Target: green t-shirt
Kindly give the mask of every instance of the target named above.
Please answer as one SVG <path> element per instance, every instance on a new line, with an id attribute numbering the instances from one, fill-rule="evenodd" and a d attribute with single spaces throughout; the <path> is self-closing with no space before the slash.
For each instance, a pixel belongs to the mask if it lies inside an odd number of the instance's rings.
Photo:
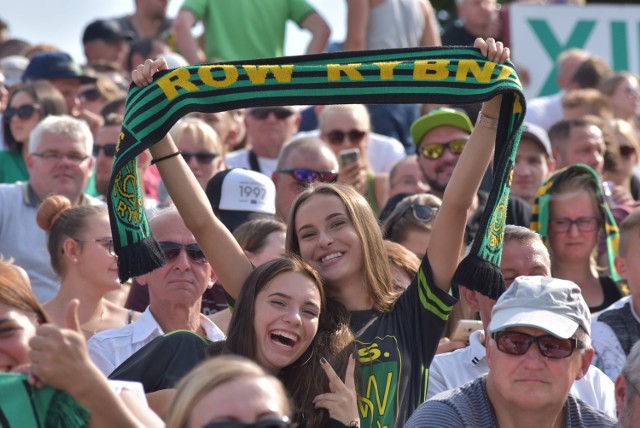
<path id="1" fill-rule="evenodd" d="M 20 152 L 14 151 L 0 151 L 0 184 L 5 183 L 11 184 L 20 181 L 29 181 L 29 175 L 23 158 Z"/>
<path id="2" fill-rule="evenodd" d="M 290 20 L 299 25 L 314 11 L 313 7 L 304 0 L 185 0 L 181 8 L 191 11 L 204 25 L 204 51 L 209 61 L 230 61 L 283 56 L 286 22 Z"/>

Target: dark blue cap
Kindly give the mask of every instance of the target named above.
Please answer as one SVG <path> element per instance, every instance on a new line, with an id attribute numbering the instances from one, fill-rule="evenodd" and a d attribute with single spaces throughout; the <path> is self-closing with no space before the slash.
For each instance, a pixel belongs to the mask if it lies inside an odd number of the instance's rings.
<path id="1" fill-rule="evenodd" d="M 73 61 L 72 57 L 67 52 L 43 52 L 33 56 L 22 77 L 23 82 L 42 79 L 48 80 L 60 78 L 75 78 L 79 79 L 81 83 L 92 83 L 97 80 L 94 78 L 83 74 L 81 67 Z"/>

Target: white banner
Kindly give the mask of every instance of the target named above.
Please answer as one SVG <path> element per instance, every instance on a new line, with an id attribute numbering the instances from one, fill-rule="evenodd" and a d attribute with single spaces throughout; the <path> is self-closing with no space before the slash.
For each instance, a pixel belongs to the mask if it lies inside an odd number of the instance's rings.
<path id="1" fill-rule="evenodd" d="M 582 48 L 603 59 L 616 71 L 628 70 L 640 74 L 640 5 L 596 5 L 580 6 L 558 5 L 531 5 L 512 3 L 509 7 L 509 23 L 512 53 L 514 63 L 527 69 L 530 76 L 530 82 L 525 91 L 528 98 L 555 93 L 557 89 L 555 78 L 555 61 L 559 53 L 570 48 Z"/>

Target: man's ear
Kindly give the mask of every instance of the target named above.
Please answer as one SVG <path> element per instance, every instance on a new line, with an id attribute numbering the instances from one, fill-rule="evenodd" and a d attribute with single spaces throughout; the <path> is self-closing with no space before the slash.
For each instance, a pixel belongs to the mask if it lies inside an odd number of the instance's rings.
<path id="1" fill-rule="evenodd" d="M 148 284 L 148 280 L 147 275 L 142 275 L 134 278 L 137 281 L 139 285 L 143 286 L 147 286 Z"/>
<path id="2" fill-rule="evenodd" d="M 589 348 L 584 351 L 581 356 L 581 365 L 580 370 L 576 376 L 576 380 L 583 378 L 587 373 L 591 365 L 593 359 L 594 353 L 594 348 Z"/>
<path id="3" fill-rule="evenodd" d="M 616 409 L 619 416 L 622 412 L 625 404 L 626 389 L 627 390 L 626 380 L 621 373 L 616 379 L 614 385 L 614 393 L 616 404 Z"/>
<path id="4" fill-rule="evenodd" d="M 621 278 L 626 279 L 627 279 L 627 271 L 626 262 L 624 258 L 625 257 L 623 257 L 619 255 L 615 257 L 614 262 L 615 267 L 617 271 Z"/>
<path id="5" fill-rule="evenodd" d="M 479 312 L 480 309 L 477 297 L 477 292 L 469 289 L 463 286 L 460 286 L 459 289 L 461 295 L 468 307 L 472 312 Z"/>

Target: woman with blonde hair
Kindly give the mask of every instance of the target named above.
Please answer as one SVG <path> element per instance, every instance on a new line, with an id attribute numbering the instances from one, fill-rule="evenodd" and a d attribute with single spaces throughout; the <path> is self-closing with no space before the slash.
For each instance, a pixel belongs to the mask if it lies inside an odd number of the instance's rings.
<path id="1" fill-rule="evenodd" d="M 87 339 L 100 331 L 122 327 L 133 320 L 135 313 L 113 303 L 103 297 L 109 292 L 121 288 L 117 272 L 117 258 L 114 254 L 108 215 L 106 208 L 95 206 L 73 206 L 67 198 L 61 195 L 54 195 L 44 200 L 39 209 L 36 218 L 37 224 L 48 233 L 47 245 L 51 260 L 52 267 L 60 279 L 60 288 L 56 296 L 44 305 L 53 322 L 59 326 L 63 325 L 65 308 L 72 299 L 79 299 L 80 303 L 79 315 L 80 325 Z"/>

